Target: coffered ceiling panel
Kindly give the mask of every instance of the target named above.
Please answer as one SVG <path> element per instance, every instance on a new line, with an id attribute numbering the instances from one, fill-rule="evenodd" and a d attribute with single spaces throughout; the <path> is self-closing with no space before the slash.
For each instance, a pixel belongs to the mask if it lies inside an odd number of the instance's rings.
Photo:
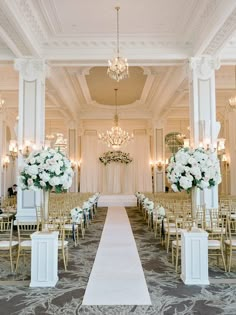
<path id="1" fill-rule="evenodd" d="M 127 105 L 131 104 L 140 99 L 143 91 L 147 76 L 144 74 L 144 70 L 140 67 L 129 67 L 129 78 L 121 81 L 119 83 L 112 79 L 107 75 L 107 67 L 94 67 L 90 69 L 89 75 L 86 75 L 86 79 L 90 93 L 91 99 L 96 102 L 100 104 L 107 105 L 115 105 L 115 94 L 114 89 L 118 87 L 117 100 L 117 105 Z"/>
<path id="2" fill-rule="evenodd" d="M 146 3 L 142 0 L 122 0 L 118 1 L 102 0 L 97 1 L 93 0 L 80 0 L 75 1 L 61 0 L 40 0 L 39 3 L 43 14 L 46 19 L 51 31 L 57 35 L 99 34 L 101 35 L 108 34 L 114 34 L 116 31 L 116 13 L 114 8 L 117 4 L 121 7 L 120 14 L 120 31 L 124 34 L 141 34 L 176 35 L 180 29 L 188 20 L 189 16 L 199 0 L 180 0 L 176 1 L 170 0 L 150 0 Z M 185 14 L 181 13 L 184 6 Z"/>

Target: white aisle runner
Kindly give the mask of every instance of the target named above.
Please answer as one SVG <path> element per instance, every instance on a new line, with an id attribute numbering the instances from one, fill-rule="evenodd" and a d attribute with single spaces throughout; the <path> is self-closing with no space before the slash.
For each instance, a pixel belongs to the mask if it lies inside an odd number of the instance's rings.
<path id="1" fill-rule="evenodd" d="M 101 239 L 93 267 L 90 276 L 83 301 L 83 305 L 151 305 L 151 302 L 144 275 L 136 245 L 129 221 L 126 211 L 124 207 L 109 207 Z"/>

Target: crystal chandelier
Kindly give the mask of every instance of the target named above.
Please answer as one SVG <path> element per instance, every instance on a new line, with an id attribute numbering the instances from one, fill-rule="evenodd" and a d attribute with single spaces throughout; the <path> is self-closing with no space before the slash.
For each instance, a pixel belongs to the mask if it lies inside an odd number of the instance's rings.
<path id="1" fill-rule="evenodd" d="M 54 139 L 55 137 L 53 133 L 51 131 L 51 119 L 50 121 L 49 130 L 49 134 L 46 134 L 46 139 L 50 141 Z"/>
<path id="2" fill-rule="evenodd" d="M 134 138 L 133 134 L 129 135 L 130 134 L 126 131 L 121 129 L 118 124 L 117 104 L 117 93 L 118 89 L 114 89 L 115 91 L 115 98 L 116 112 L 114 118 L 114 122 L 115 126 L 112 127 L 111 130 L 108 130 L 104 133 L 99 133 L 98 136 L 99 140 L 103 141 L 108 147 L 112 147 L 115 150 L 119 150 L 121 146 L 123 146 L 129 143 Z"/>
<path id="3" fill-rule="evenodd" d="M 228 103 L 229 101 L 229 105 L 232 109 L 236 109 L 236 96 L 229 98 Z M 236 88 L 236 65 L 235 67 L 235 90 Z"/>
<path id="4" fill-rule="evenodd" d="M 57 133 L 56 136 L 57 136 L 56 140 L 54 144 L 54 148 L 57 149 L 61 149 L 59 150 L 65 153 L 67 148 L 67 139 L 65 139 L 63 134 L 61 133 Z"/>
<path id="5" fill-rule="evenodd" d="M 113 58 L 114 59 L 108 61 L 108 68 L 107 72 L 110 77 L 118 82 L 123 79 L 127 78 L 129 76 L 127 59 L 123 58 L 120 56 L 119 43 L 119 13 L 120 7 L 115 7 L 115 8 L 117 11 L 117 56 Z"/>

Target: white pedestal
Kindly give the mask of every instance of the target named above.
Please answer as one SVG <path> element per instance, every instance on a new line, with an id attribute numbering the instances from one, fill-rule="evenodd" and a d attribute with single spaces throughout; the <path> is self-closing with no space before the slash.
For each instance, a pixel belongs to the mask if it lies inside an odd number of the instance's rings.
<path id="1" fill-rule="evenodd" d="M 30 287 L 54 287 L 58 280 L 58 233 L 60 233 L 56 231 L 54 232 L 37 232 L 33 233 L 31 237 L 32 241 L 31 262 L 31 280 Z"/>
<path id="2" fill-rule="evenodd" d="M 208 272 L 208 233 L 198 228 L 194 228 L 191 232 L 183 231 L 181 233 L 181 278 L 185 284 L 192 285 L 209 285 Z"/>

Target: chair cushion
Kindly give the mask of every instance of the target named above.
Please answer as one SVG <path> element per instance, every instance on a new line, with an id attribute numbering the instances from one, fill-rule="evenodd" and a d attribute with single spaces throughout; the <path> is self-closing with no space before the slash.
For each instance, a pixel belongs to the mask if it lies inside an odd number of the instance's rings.
<path id="1" fill-rule="evenodd" d="M 25 241 L 21 241 L 20 244 L 21 247 L 31 247 L 32 245 L 32 241 L 30 240 L 23 240 Z"/>
<path id="2" fill-rule="evenodd" d="M 9 248 L 10 246 L 10 241 L 0 241 L 0 248 L 4 249 L 5 248 Z M 16 241 L 12 241 L 11 245 L 12 247 L 18 245 L 18 242 Z"/>
<path id="3" fill-rule="evenodd" d="M 61 249 L 62 247 L 62 241 L 60 240 L 58 240 L 58 248 Z M 68 241 L 64 241 L 63 244 L 64 242 L 64 247 L 68 246 Z"/>
<path id="4" fill-rule="evenodd" d="M 214 233 L 220 233 L 225 234 L 226 233 L 226 229 L 224 227 L 223 229 L 220 227 L 216 228 L 218 227 L 214 228 L 208 228 L 208 231 Z"/>
<path id="5" fill-rule="evenodd" d="M 218 240 L 208 240 L 208 247 L 220 247 L 221 245 L 220 241 Z"/>
<path id="6" fill-rule="evenodd" d="M 236 239 L 233 239 L 232 242 L 232 246 L 236 246 Z M 228 245 L 230 245 L 230 240 L 225 240 L 225 244 Z"/>
<path id="7" fill-rule="evenodd" d="M 177 241 L 175 240 L 173 241 L 172 242 L 172 246 L 176 247 L 177 245 Z M 181 246 L 181 240 L 179 240 L 178 245 L 180 248 Z"/>

